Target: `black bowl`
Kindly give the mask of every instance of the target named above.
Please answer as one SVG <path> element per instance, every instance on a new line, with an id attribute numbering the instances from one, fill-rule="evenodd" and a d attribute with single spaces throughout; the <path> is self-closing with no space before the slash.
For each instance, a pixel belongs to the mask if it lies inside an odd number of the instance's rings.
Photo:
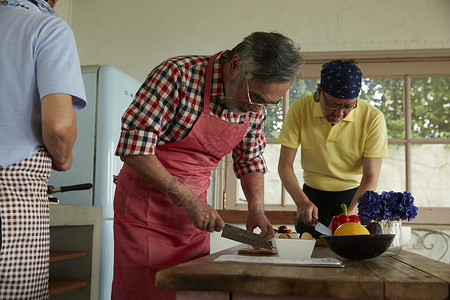
<path id="1" fill-rule="evenodd" d="M 395 234 L 379 234 L 377 235 L 364 235 L 342 236 L 325 236 L 323 237 L 328 247 L 336 254 L 344 258 L 352 260 L 360 260 L 373 258 L 378 256 L 385 252 L 391 244 Z"/>

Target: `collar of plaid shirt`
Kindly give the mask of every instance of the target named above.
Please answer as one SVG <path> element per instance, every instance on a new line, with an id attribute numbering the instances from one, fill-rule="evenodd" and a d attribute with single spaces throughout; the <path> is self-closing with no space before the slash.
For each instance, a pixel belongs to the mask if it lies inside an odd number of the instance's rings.
<path id="1" fill-rule="evenodd" d="M 212 78 L 212 84 L 211 97 L 215 97 L 219 96 L 218 98 L 222 105 L 223 104 L 225 103 L 223 101 L 224 97 L 224 91 L 222 73 L 221 59 L 226 58 L 228 54 L 231 51 L 227 50 L 218 55 L 214 63 L 214 66 Z"/>

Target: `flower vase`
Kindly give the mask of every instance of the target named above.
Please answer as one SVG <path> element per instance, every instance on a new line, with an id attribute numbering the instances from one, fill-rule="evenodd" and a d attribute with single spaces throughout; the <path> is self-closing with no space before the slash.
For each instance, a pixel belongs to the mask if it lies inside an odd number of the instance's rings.
<path id="1" fill-rule="evenodd" d="M 402 248 L 402 224 L 401 220 L 394 220 L 396 221 L 388 220 L 383 220 L 378 223 L 382 226 L 383 234 L 395 234 L 395 236 L 392 241 L 391 245 L 389 247 L 382 255 L 391 256 L 397 255 L 401 252 Z"/>

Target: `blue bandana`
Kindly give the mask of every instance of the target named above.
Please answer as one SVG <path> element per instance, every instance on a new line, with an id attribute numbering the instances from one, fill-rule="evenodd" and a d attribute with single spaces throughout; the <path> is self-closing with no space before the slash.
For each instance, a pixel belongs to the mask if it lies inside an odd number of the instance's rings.
<path id="1" fill-rule="evenodd" d="M 358 97 L 360 92 L 362 79 L 362 72 L 356 65 L 348 61 L 340 60 L 334 60 L 323 65 L 321 72 L 321 80 L 320 84 L 323 91 L 334 97 L 342 99 L 352 99 Z"/>

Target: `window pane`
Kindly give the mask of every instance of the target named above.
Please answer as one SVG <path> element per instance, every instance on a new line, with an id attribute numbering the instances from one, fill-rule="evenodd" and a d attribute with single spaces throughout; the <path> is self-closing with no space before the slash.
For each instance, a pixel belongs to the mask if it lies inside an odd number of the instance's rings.
<path id="1" fill-rule="evenodd" d="M 265 134 L 266 138 L 278 138 L 280 132 L 282 127 L 283 115 L 283 106 L 280 102 L 280 106 L 273 108 L 267 108 L 267 113 L 265 123 Z"/>
<path id="2" fill-rule="evenodd" d="M 281 190 L 282 186 L 280 178 L 278 174 L 278 162 L 281 145 L 279 144 L 267 144 L 264 153 L 264 157 L 268 168 L 268 172 L 264 176 L 264 184 L 265 204 L 270 205 L 281 205 Z M 239 204 L 246 203 L 245 196 L 243 192 L 242 188 L 239 181 Z"/>
<path id="3" fill-rule="evenodd" d="M 280 178 L 278 174 L 278 164 L 279 156 L 281 145 L 277 144 L 268 144 L 265 149 L 264 156 L 267 164 L 268 170 L 264 177 L 265 194 L 265 198 L 264 200 L 265 204 L 274 204 L 281 205 L 281 192 L 282 186 Z"/>
<path id="4" fill-rule="evenodd" d="M 278 163 L 281 144 L 268 144 L 265 150 L 264 155 L 268 168 L 268 172 L 264 175 L 265 194 L 265 198 L 264 200 L 266 205 L 281 205 L 281 193 L 282 185 L 281 180 L 278 174 Z M 303 171 L 301 168 L 299 159 L 295 159 L 294 166 L 295 173 L 301 184 L 303 180 Z M 239 197 L 238 204 L 246 204 L 247 202 L 241 186 L 239 181 Z M 295 204 L 291 197 L 286 192 L 286 204 L 289 205 L 295 205 Z"/>
<path id="5" fill-rule="evenodd" d="M 450 77 L 427 77 L 425 78 L 411 78 L 411 103 L 412 114 L 411 118 L 412 122 L 412 138 L 450 138 L 450 125 L 449 121 L 450 109 Z"/>
<path id="6" fill-rule="evenodd" d="M 292 206 L 296 207 L 296 205 L 293 199 L 287 191 L 286 190 L 285 196 L 286 201 L 284 202 L 286 202 L 286 206 Z M 299 183 L 303 182 L 300 179 Z M 301 186 L 302 187 L 303 187 L 302 183 Z M 301 176 L 300 178 L 302 178 Z"/>
<path id="7" fill-rule="evenodd" d="M 265 125 L 265 134 L 266 138 L 278 138 L 280 132 L 282 127 L 283 121 L 283 106 L 281 105 L 276 108 L 267 108 L 267 115 Z M 316 90 L 319 80 L 298 80 L 293 83 L 289 90 L 289 102 L 291 103 L 299 99 L 308 95 L 313 95 Z"/>
<path id="8" fill-rule="evenodd" d="M 405 145 L 388 145 L 388 158 L 384 158 L 383 160 L 379 178 L 377 190 L 378 192 L 387 191 L 406 191 L 406 183 L 405 150 Z"/>
<path id="9" fill-rule="evenodd" d="M 367 101 L 384 113 L 389 138 L 404 138 L 403 96 L 404 84 L 403 78 L 367 78 L 363 79 L 360 97 L 363 100 Z"/>
<path id="10" fill-rule="evenodd" d="M 425 145 L 412 145 L 412 190 L 411 192 L 415 199 L 416 206 L 441 207 L 450 207 L 450 188 L 449 184 L 450 172 L 450 145 L 445 145 L 427 144 Z"/>
<path id="11" fill-rule="evenodd" d="M 317 84 L 321 83 L 319 79 L 314 79 L 312 80 L 301 80 L 295 81 L 292 85 L 289 90 L 289 102 L 291 103 L 297 100 L 309 95 L 312 95 L 317 91 Z"/>

